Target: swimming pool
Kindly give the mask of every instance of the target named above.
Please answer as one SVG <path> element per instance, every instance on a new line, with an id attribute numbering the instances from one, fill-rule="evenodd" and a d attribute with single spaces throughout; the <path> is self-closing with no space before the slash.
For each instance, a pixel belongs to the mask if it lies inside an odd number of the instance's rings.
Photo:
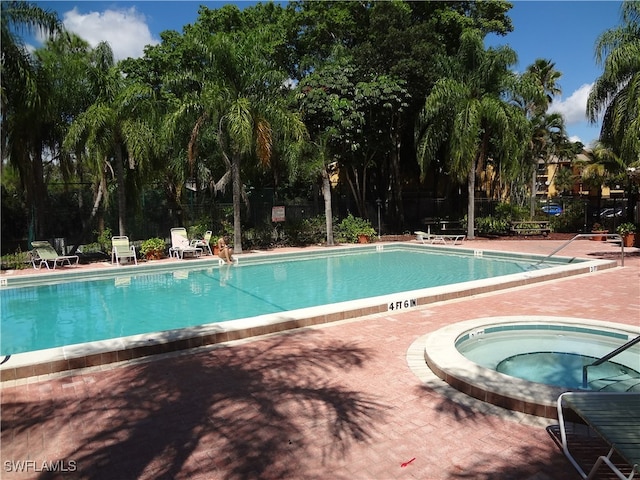
<path id="1" fill-rule="evenodd" d="M 474 398 L 515 411 L 551 418 L 557 418 L 556 400 L 561 393 L 573 389 L 583 389 L 581 366 L 577 372 L 554 369 L 550 375 L 563 378 L 552 378 L 548 383 L 540 383 L 543 366 L 539 364 L 534 367 L 536 378 L 520 378 L 497 371 L 500 363 L 512 356 L 529 352 L 550 351 L 573 353 L 594 357 L 593 362 L 640 334 L 640 328 L 585 318 L 542 316 L 505 316 L 478 318 L 445 326 L 425 336 L 421 346 L 424 360 L 434 374 L 456 389 Z M 613 363 L 589 369 L 587 381 L 593 390 L 613 391 L 637 391 L 640 363 L 640 347 L 635 345 L 612 359 Z"/>
<path id="2" fill-rule="evenodd" d="M 246 255 L 237 266 L 217 266 L 217 259 L 171 263 L 160 268 L 149 266 L 113 269 L 98 274 L 74 276 L 70 273 L 36 276 L 24 280 L 16 279 L 0 291 L 2 303 L 2 355 L 12 355 L 11 364 L 24 352 L 59 350 L 53 357 L 64 360 L 78 356 L 99 355 L 99 363 L 165 351 L 170 342 L 174 350 L 398 309 L 415 307 L 435 301 L 462 296 L 462 292 L 482 292 L 614 266 L 616 262 L 575 260 L 560 257 L 540 265 L 540 257 L 407 244 L 329 249 L 298 255 Z"/>
<path id="3" fill-rule="evenodd" d="M 468 359 L 482 366 L 510 376 L 534 382 L 571 389 L 583 389 L 617 391 L 640 390 L 640 346 L 636 345 L 622 352 L 612 359 L 596 366 L 587 367 L 630 340 L 630 335 L 619 331 L 570 326 L 564 323 L 538 323 L 494 325 L 463 334 L 456 342 L 456 348 Z M 589 374 L 587 378 L 583 378 L 585 365 Z"/>

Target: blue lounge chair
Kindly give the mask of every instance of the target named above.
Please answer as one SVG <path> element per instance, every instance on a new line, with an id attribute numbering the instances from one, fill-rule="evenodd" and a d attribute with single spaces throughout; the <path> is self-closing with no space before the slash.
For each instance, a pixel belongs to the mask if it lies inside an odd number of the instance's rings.
<path id="1" fill-rule="evenodd" d="M 593 479 L 604 462 L 619 479 L 630 479 L 640 472 L 640 393 L 632 392 L 617 393 L 611 392 L 568 392 L 560 395 L 557 401 L 557 408 L 560 431 L 561 448 L 566 456 L 583 479 Z M 568 429 L 565 414 L 565 409 L 569 409 L 575 412 L 608 446 L 608 454 L 603 450 L 587 474 L 570 451 Z M 630 472 L 625 474 L 621 470 L 622 466 L 616 465 L 612 458 L 615 452 L 630 468 Z"/>

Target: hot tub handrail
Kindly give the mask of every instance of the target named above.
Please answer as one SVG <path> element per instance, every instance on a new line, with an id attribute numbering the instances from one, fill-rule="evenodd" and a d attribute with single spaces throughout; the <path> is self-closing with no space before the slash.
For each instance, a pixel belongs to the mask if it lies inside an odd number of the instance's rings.
<path id="1" fill-rule="evenodd" d="M 552 256 L 558 252 L 563 249 L 575 240 L 579 238 L 603 237 L 615 239 L 620 240 L 621 250 L 621 266 L 624 267 L 624 243 L 621 236 L 617 233 L 611 234 L 605 234 L 600 233 L 596 234 L 578 234 L 557 248 L 536 264 L 539 265 L 543 263 Z"/>
<path id="2" fill-rule="evenodd" d="M 587 375 L 588 377 L 588 368 L 592 366 L 597 366 L 607 361 L 636 344 L 640 342 L 640 335 L 639 335 L 599 359 L 588 365 L 583 366 L 583 388 L 587 388 L 588 382 Z"/>

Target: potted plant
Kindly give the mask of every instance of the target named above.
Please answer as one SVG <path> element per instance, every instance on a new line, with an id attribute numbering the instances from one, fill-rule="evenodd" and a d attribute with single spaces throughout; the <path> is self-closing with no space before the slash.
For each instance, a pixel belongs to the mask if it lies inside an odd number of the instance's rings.
<path id="1" fill-rule="evenodd" d="M 155 237 L 143 241 L 140 248 L 140 252 L 144 255 L 147 260 L 157 260 L 163 258 L 165 254 L 165 250 L 166 246 L 164 239 Z"/>
<path id="2" fill-rule="evenodd" d="M 608 233 L 608 232 L 602 225 L 598 223 L 594 223 L 592 227 L 591 232 L 595 236 L 591 237 L 591 240 L 596 241 L 603 241 L 607 238 L 604 235 Z"/>
<path id="3" fill-rule="evenodd" d="M 623 244 L 625 247 L 629 247 L 633 246 L 635 242 L 635 237 L 636 227 L 632 222 L 623 223 L 617 227 L 616 231 L 622 238 Z"/>
<path id="4" fill-rule="evenodd" d="M 351 243 L 368 243 L 375 234 L 375 230 L 371 225 L 371 223 L 367 220 L 359 217 L 355 217 L 350 213 L 340 224 L 338 227 L 339 237 L 345 241 Z"/>

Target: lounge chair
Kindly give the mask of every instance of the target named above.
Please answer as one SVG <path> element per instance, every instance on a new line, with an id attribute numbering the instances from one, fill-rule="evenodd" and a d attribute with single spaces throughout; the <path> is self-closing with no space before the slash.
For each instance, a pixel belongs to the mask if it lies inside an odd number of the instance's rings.
<path id="1" fill-rule="evenodd" d="M 419 231 L 415 231 L 416 239 L 424 244 L 428 242 L 432 244 L 439 243 L 446 245 L 449 241 L 453 243 L 453 245 L 461 244 L 465 239 L 467 235 L 461 234 L 433 234 L 429 232 Z"/>
<path id="2" fill-rule="evenodd" d="M 123 259 L 129 261 L 132 259 L 137 266 L 137 257 L 134 245 L 130 245 L 129 240 L 127 236 L 113 236 L 112 239 L 112 264 L 115 263 L 122 266 L 121 262 Z"/>
<path id="3" fill-rule="evenodd" d="M 53 270 L 59 265 L 63 266 L 66 264 L 70 266 L 72 265 L 72 261 L 75 261 L 74 265 L 77 265 L 79 261 L 79 257 L 76 255 L 59 255 L 48 241 L 32 241 L 31 244 L 34 250 L 31 253 L 31 260 L 34 268 L 39 269 L 44 265 L 49 269 L 51 269 L 50 263 L 53 264 Z"/>
<path id="4" fill-rule="evenodd" d="M 594 478 L 602 464 L 606 464 L 619 479 L 632 479 L 636 473 L 640 473 L 640 393 L 634 392 L 615 393 L 611 392 L 568 392 L 560 395 L 557 401 L 557 408 L 560 432 L 559 443 L 565 455 L 583 479 L 590 479 Z M 569 430 L 565 415 L 565 409 L 573 411 L 605 444 L 604 449 L 594 454 L 597 458 L 588 475 L 569 449 Z M 614 453 L 630 469 L 623 473 L 624 466 L 614 464 Z M 584 446 L 578 450 L 583 453 L 588 450 Z M 557 442 L 556 437 L 552 436 Z"/>
<path id="5" fill-rule="evenodd" d="M 207 231 L 202 239 L 195 239 L 191 240 L 190 246 L 198 248 L 202 248 L 204 252 L 208 252 L 209 255 L 213 255 L 210 245 L 210 241 L 212 236 L 212 231 Z"/>
<path id="6" fill-rule="evenodd" d="M 170 256 L 174 256 L 177 258 L 184 259 L 185 254 L 198 257 L 202 254 L 202 248 L 191 246 L 188 238 L 186 229 L 182 227 L 171 228 L 171 237 L 172 245 L 169 249 Z"/>

